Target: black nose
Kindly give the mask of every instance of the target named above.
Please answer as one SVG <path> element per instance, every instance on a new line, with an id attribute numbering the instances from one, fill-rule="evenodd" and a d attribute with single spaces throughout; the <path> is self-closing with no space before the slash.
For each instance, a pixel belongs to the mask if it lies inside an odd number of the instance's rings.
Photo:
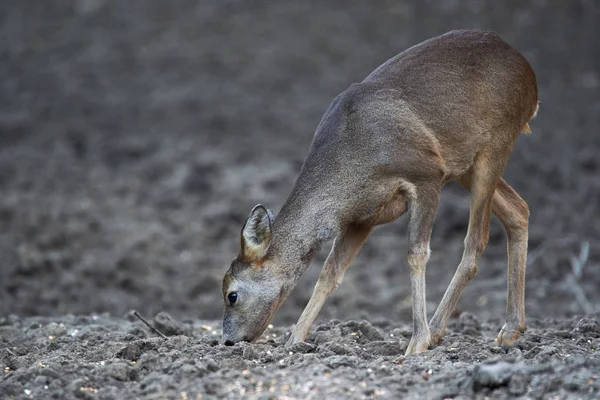
<path id="1" fill-rule="evenodd" d="M 225 340 L 224 343 L 224 345 L 229 346 L 233 346 L 234 344 L 234 342 L 230 340 Z"/>

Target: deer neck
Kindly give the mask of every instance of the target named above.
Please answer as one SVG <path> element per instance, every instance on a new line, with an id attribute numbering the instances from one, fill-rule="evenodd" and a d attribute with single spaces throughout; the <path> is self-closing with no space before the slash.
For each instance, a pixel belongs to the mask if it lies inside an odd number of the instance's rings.
<path id="1" fill-rule="evenodd" d="M 324 243 L 336 237 L 339 232 L 339 224 L 335 212 L 327 202 L 318 200 L 313 197 L 304 200 L 292 195 L 284 205 L 274 222 L 272 229 L 271 241 L 269 252 L 272 257 L 277 260 L 277 264 L 285 277 L 291 279 L 290 283 L 295 283 L 310 264 L 316 254 L 321 248 Z"/>

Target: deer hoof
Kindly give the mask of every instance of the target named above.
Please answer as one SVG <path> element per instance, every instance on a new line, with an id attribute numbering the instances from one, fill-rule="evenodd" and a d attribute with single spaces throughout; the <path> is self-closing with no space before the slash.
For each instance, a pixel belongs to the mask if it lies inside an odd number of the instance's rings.
<path id="1" fill-rule="evenodd" d="M 429 338 L 416 338 L 413 336 L 410 341 L 405 353 L 405 355 L 416 354 L 424 352 L 428 350 L 430 346 L 430 342 Z"/>
<path id="2" fill-rule="evenodd" d="M 295 344 L 304 342 L 304 338 L 302 338 L 296 337 L 292 332 L 292 334 L 288 339 L 285 344 L 285 348 L 288 349 L 289 349 Z"/>
<path id="3" fill-rule="evenodd" d="M 431 345 L 439 345 L 441 342 L 444 336 L 445 332 L 443 331 L 438 331 L 432 330 L 431 337 Z"/>
<path id="4" fill-rule="evenodd" d="M 504 324 L 497 336 L 496 341 L 499 346 L 506 350 L 513 346 L 514 342 L 522 335 L 523 329 L 519 328 L 515 329 L 507 324 Z"/>

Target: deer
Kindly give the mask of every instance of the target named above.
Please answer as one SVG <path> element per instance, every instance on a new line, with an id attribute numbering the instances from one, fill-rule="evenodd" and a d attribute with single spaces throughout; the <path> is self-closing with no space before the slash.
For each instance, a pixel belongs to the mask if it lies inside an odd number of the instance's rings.
<path id="1" fill-rule="evenodd" d="M 525 330 L 524 290 L 528 239 L 529 206 L 502 177 L 519 133 L 531 133 L 529 124 L 539 108 L 535 73 L 525 57 L 490 30 L 456 30 L 434 37 L 407 49 L 379 66 L 362 81 L 353 84 L 333 100 L 316 128 L 311 145 L 292 190 L 277 216 L 261 204 L 252 209 L 240 233 L 241 248 L 224 277 L 222 287 L 224 304 L 222 343 L 229 346 L 241 341 L 256 342 L 324 243 L 333 239 L 332 248 L 323 266 L 309 301 L 284 346 L 288 348 L 307 339 L 310 328 L 327 299 L 340 283 L 346 271 L 374 228 L 391 222 L 408 212 L 407 254 L 412 296 L 413 332 L 405 354 L 421 353 L 440 343 L 466 284 L 475 276 L 480 258 L 489 240 L 490 217 L 492 212 L 503 225 L 507 236 L 508 264 L 506 319 L 496 338 L 497 344 L 507 350 Z M 430 256 L 430 239 L 442 188 L 453 180 L 470 192 L 469 218 L 462 259 L 431 320 L 427 320 L 425 269 Z"/>

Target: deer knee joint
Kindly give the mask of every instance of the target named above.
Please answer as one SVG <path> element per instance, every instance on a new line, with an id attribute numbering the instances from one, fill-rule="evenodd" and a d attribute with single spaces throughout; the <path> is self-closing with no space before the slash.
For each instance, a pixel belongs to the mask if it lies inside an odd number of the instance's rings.
<path id="1" fill-rule="evenodd" d="M 478 268 L 476 263 L 471 263 L 473 264 L 468 265 L 465 270 L 466 275 L 469 280 L 472 280 L 475 276 L 477 274 Z"/>
<path id="2" fill-rule="evenodd" d="M 515 226 L 516 230 L 520 231 L 524 231 L 528 229 L 529 220 L 530 212 L 527 203 L 523 202 L 523 207 L 521 208 L 521 212 L 519 216 L 514 219 L 516 219 L 515 224 Z"/>
<path id="3" fill-rule="evenodd" d="M 484 251 L 486 247 L 489 240 L 489 234 L 484 236 L 483 235 L 475 238 L 467 237 L 464 242 L 466 251 L 471 255 L 475 257 L 476 260 L 478 260 Z"/>
<path id="4" fill-rule="evenodd" d="M 430 256 L 430 250 L 428 244 L 420 244 L 409 247 L 407 256 L 408 262 L 412 272 L 419 272 L 424 270 L 427 262 Z"/>
<path id="5" fill-rule="evenodd" d="M 323 270 L 319 276 L 317 284 L 325 288 L 328 294 L 332 292 L 338 287 L 341 282 L 341 276 L 335 270 L 331 269 L 329 270 Z"/>
<path id="6" fill-rule="evenodd" d="M 527 231 L 529 222 L 530 212 L 529 208 L 526 202 L 521 200 L 514 205 L 511 213 L 505 224 L 507 231 L 511 232 L 520 233 Z"/>
<path id="7" fill-rule="evenodd" d="M 459 269 L 462 276 L 463 276 L 468 280 L 472 280 L 475 276 L 478 270 L 477 263 L 473 260 L 469 260 L 465 262 L 464 262 L 459 265 Z"/>

